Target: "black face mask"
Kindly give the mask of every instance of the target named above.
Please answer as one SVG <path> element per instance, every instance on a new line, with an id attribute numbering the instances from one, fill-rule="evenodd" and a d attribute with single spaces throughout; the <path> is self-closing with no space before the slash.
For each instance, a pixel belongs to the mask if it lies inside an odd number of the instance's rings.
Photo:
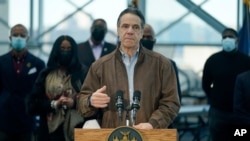
<path id="1" fill-rule="evenodd" d="M 94 40 L 98 41 L 102 41 L 103 40 L 105 36 L 105 32 L 106 32 L 104 28 L 97 26 L 95 27 L 94 27 L 92 32 L 91 35 Z"/>
<path id="2" fill-rule="evenodd" d="M 72 55 L 71 51 L 60 51 L 60 54 L 59 61 L 62 66 L 68 66 L 71 61 L 72 57 Z"/>
<path id="3" fill-rule="evenodd" d="M 143 46 L 148 49 L 151 50 L 152 50 L 155 42 L 151 40 L 145 39 L 141 39 L 141 42 L 142 46 Z"/>

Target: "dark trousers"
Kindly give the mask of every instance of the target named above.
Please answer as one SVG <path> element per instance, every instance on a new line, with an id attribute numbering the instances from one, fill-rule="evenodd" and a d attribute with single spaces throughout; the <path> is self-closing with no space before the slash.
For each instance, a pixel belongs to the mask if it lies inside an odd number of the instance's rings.
<path id="1" fill-rule="evenodd" d="M 63 129 L 63 124 L 59 126 L 57 130 L 56 128 L 56 131 L 50 134 L 49 135 L 49 141 L 65 141 Z"/>
<path id="2" fill-rule="evenodd" d="M 234 126 L 234 122 L 233 124 L 234 118 L 233 113 L 220 110 L 219 110 L 215 108 L 211 107 L 209 111 L 209 128 L 210 134 L 212 141 L 232 141 L 232 129 Z"/>
<path id="3" fill-rule="evenodd" d="M 0 141 L 31 141 L 32 134 L 30 133 L 8 133 L 0 131 Z"/>

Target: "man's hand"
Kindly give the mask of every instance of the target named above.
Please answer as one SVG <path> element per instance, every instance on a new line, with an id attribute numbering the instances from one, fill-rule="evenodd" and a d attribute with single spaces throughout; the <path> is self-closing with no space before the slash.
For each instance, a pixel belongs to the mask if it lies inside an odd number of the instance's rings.
<path id="1" fill-rule="evenodd" d="M 138 124 L 133 126 L 134 128 L 139 129 L 153 129 L 153 126 L 149 123 L 140 123 Z"/>
<path id="2" fill-rule="evenodd" d="M 95 107 L 96 108 L 103 108 L 107 107 L 109 102 L 110 102 L 110 97 L 105 93 L 106 89 L 106 86 L 103 86 L 103 87 L 99 89 L 95 92 L 94 92 L 90 98 L 91 106 Z"/>

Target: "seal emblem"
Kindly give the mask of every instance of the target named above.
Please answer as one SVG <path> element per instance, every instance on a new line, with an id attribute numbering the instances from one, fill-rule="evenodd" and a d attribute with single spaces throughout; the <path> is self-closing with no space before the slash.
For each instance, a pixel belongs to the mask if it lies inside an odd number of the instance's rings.
<path id="1" fill-rule="evenodd" d="M 127 126 L 122 126 L 120 127 L 119 127 L 113 130 L 108 137 L 108 140 L 106 141 L 143 141 L 143 139 L 140 133 L 134 128 Z"/>

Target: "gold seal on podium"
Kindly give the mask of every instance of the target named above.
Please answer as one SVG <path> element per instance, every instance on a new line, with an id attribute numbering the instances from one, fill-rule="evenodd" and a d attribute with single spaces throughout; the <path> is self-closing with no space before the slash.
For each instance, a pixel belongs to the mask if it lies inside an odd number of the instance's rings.
<path id="1" fill-rule="evenodd" d="M 113 130 L 108 137 L 108 140 L 106 141 L 143 141 L 143 138 L 141 134 L 134 128 L 127 126 L 122 126 L 120 127 L 119 127 Z"/>

